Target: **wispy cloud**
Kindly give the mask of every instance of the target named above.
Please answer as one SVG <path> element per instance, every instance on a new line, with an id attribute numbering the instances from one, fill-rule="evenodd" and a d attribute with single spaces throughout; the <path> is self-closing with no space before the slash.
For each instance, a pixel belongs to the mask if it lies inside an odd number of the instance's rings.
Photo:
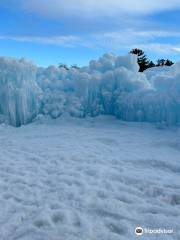
<path id="1" fill-rule="evenodd" d="M 180 44 L 172 44 L 160 43 L 152 42 L 154 43 L 140 44 L 134 45 L 131 47 L 136 47 L 142 49 L 146 51 L 147 49 L 147 51 L 151 50 L 151 53 L 155 53 L 159 55 L 168 55 L 179 54 L 180 52 Z"/>
<path id="2" fill-rule="evenodd" d="M 76 36 L 51 36 L 47 37 L 35 36 L 7 36 L 3 35 L 5 36 L 0 36 L 0 39 L 5 40 L 12 40 L 22 42 L 28 42 L 44 44 L 60 45 L 66 47 L 74 47 L 80 40 L 80 38 Z"/>
<path id="3" fill-rule="evenodd" d="M 180 53 L 180 45 L 176 46 L 172 46 L 172 50 L 178 53 Z"/>
<path id="4" fill-rule="evenodd" d="M 111 16 L 117 14 L 120 18 L 122 13 L 129 14 L 146 14 L 161 11 L 180 8 L 180 0 L 154 0 L 148 1 L 150 0 L 137 0 L 139 1 L 131 0 L 98 0 L 100 1 L 94 0 L 65 0 L 67 1 L 59 0 L 25 0 L 27 1 L 21 0 L 1 0 L 5 5 L 14 6 L 18 7 L 25 10 L 52 17 L 57 17 L 70 15 L 71 16 L 73 15 L 81 17 L 87 17 L 102 16 L 102 15 Z"/>
<path id="5" fill-rule="evenodd" d="M 49 36 L 45 37 L 39 36 L 0 36 L 0 39 L 7 40 L 17 41 L 22 42 L 28 42 L 44 44 L 49 44 L 61 46 L 68 48 L 77 47 L 83 47 L 95 49 L 104 49 L 104 51 L 117 51 L 122 49 L 129 50 L 132 48 L 137 47 L 147 50 L 151 49 L 152 52 L 161 53 L 163 54 L 178 53 L 180 52 L 180 44 L 173 44 L 158 42 L 156 38 L 158 37 L 162 39 L 168 37 L 173 37 L 180 38 L 180 32 L 176 32 L 160 31 L 140 31 L 129 29 L 124 31 L 104 32 L 80 36 L 73 35 L 61 36 Z"/>
<path id="6" fill-rule="evenodd" d="M 151 51 L 158 52 L 168 52 L 172 51 L 176 52 L 178 51 L 179 43 L 176 47 L 174 44 L 170 44 L 165 41 L 168 38 L 175 38 L 180 40 L 180 31 L 145 31 L 129 29 L 124 31 L 104 32 L 100 33 L 89 36 L 86 40 L 82 41 L 88 45 L 88 41 L 91 47 L 96 47 L 109 49 L 117 51 L 118 50 L 123 49 L 123 48 L 127 50 L 132 48 L 135 47 L 140 47 L 143 49 L 151 49 Z M 90 39 L 90 41 L 87 40 Z"/>

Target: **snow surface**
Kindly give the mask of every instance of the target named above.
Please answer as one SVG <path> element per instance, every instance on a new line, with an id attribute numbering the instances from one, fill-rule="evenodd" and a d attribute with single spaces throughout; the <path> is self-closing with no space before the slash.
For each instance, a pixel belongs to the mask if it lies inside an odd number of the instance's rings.
<path id="1" fill-rule="evenodd" d="M 147 123 L 126 123 L 111 117 L 103 117 L 80 119 L 63 117 L 56 120 L 51 120 L 39 116 L 39 120 L 29 125 L 18 128 L 0 125 L 0 240 L 125 240 L 136 239 L 134 232 L 135 227 L 139 226 L 153 228 L 165 228 L 174 230 L 174 234 L 153 236 L 145 235 L 140 239 L 157 239 L 180 240 L 180 132 L 179 128 L 159 129 Z"/>
<path id="2" fill-rule="evenodd" d="M 14 126 L 19 126 L 31 122 L 40 114 L 51 116 L 51 118 L 57 118 L 68 112 L 71 116 L 80 118 L 88 116 L 107 115 L 112 115 L 124 121 L 147 122 L 152 122 L 159 123 L 163 125 L 178 125 L 180 122 L 180 62 L 168 68 L 163 67 L 153 68 L 143 73 L 138 72 L 139 67 L 137 63 L 137 57 L 131 54 L 126 56 L 116 56 L 112 54 L 106 54 L 97 60 L 92 60 L 87 67 L 83 67 L 79 69 L 71 68 L 68 72 L 66 69 L 53 66 L 46 68 L 39 68 L 31 63 L 22 59 L 18 60 L 9 58 L 0 58 L 0 123 L 4 122 Z"/>

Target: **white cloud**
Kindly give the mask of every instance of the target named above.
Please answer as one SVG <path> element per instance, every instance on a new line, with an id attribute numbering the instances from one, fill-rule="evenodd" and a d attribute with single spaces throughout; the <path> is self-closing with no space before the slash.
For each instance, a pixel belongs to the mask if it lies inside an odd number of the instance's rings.
<path id="1" fill-rule="evenodd" d="M 80 36 L 73 35 L 61 36 L 49 36 L 45 37 L 39 36 L 0 36 L 0 39 L 10 40 L 22 42 L 29 42 L 45 44 L 51 44 L 66 47 L 84 47 L 96 49 L 104 49 L 104 51 L 118 51 L 123 49 L 128 52 L 131 49 L 137 47 L 147 51 L 151 50 L 151 52 L 162 54 L 179 53 L 180 51 L 180 44 L 173 44 L 157 42 L 156 37 L 164 38 L 169 37 L 175 37 L 180 38 L 180 32 L 176 32 L 160 31 L 141 31 L 131 29 L 118 32 L 114 31 L 115 32 L 103 32 L 96 34 L 91 34 Z"/>
<path id="2" fill-rule="evenodd" d="M 68 35 L 70 36 L 51 36 L 47 37 L 35 36 L 0 36 L 0 39 L 12 40 L 22 42 L 29 42 L 45 44 L 60 45 L 66 47 L 74 47 L 76 43 L 78 43 L 80 41 L 79 37 L 75 36 Z"/>
<path id="3" fill-rule="evenodd" d="M 88 39 L 89 39 L 89 44 L 94 44 L 94 47 L 104 48 L 107 49 L 111 49 L 115 51 L 122 49 L 130 49 L 136 47 L 149 50 L 150 49 L 155 52 L 171 52 L 169 51 L 177 52 L 177 50 L 179 46 L 177 46 L 177 48 L 173 45 L 167 43 L 166 38 L 179 39 L 180 37 L 180 31 L 149 31 L 141 30 L 127 29 L 129 30 L 110 32 L 104 32 L 92 35 L 87 38 Z M 88 44 L 88 40 L 87 41 Z"/>
<path id="4" fill-rule="evenodd" d="M 12 40 L 14 41 L 25 42 L 29 42 L 45 44 L 60 45 L 66 47 L 72 47 L 81 46 L 89 48 L 108 48 L 114 50 L 116 50 L 124 46 L 132 45 L 134 43 L 138 43 L 138 44 L 146 42 L 150 39 L 152 39 L 156 32 L 149 32 L 130 30 L 131 29 L 122 31 L 106 32 L 101 32 L 94 34 L 88 34 L 79 36 L 75 35 L 57 36 L 46 36 L 48 37 L 40 36 L 13 36 L 2 35 L 1 34 L 0 39 Z M 160 32 L 157 33 L 160 34 Z"/>
<path id="5" fill-rule="evenodd" d="M 13 4 L 17 7 L 18 6 L 25 10 L 35 12 L 38 14 L 44 15 L 52 17 L 65 16 L 69 15 L 72 16 L 86 17 L 103 16 L 101 15 L 107 16 L 111 16 L 115 14 L 119 15 L 119 17 L 123 14 L 146 14 L 158 11 L 161 11 L 170 9 L 174 9 L 180 8 L 180 0 L 25 0 L 5 0 L 7 1 L 1 0 L 10 5 Z"/>
<path id="6" fill-rule="evenodd" d="M 180 45 L 176 46 L 172 46 L 173 51 L 176 51 L 174 52 L 180 53 Z"/>

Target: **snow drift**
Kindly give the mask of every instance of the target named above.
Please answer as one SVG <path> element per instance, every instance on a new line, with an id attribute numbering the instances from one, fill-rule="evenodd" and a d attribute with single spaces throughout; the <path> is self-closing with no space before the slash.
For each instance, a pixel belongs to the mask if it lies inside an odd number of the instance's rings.
<path id="1" fill-rule="evenodd" d="M 6 122 L 12 125 L 17 126 L 31 122 L 38 114 L 49 115 L 53 118 L 58 118 L 65 112 L 75 117 L 94 116 L 104 114 L 113 115 L 120 119 L 127 121 L 140 121 L 176 124 L 180 122 L 180 62 L 171 67 L 161 68 L 155 68 L 148 70 L 144 73 L 139 73 L 138 68 L 137 59 L 135 55 L 128 55 L 123 57 L 110 54 L 105 54 L 98 61 L 92 60 L 87 67 L 83 67 L 79 69 L 73 68 L 69 70 L 52 66 L 45 68 L 39 68 L 24 60 L 18 60 L 7 58 L 0 58 L 0 108 L 1 122 Z"/>

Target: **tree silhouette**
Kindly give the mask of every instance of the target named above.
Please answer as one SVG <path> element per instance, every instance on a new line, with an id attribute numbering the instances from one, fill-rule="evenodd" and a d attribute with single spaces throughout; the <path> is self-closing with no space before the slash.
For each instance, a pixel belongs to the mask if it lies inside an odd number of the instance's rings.
<path id="1" fill-rule="evenodd" d="M 166 61 L 165 59 L 158 59 L 157 62 L 156 66 L 164 66 Z"/>
<path id="2" fill-rule="evenodd" d="M 158 59 L 157 62 L 156 66 L 170 66 L 174 64 L 171 60 L 167 59 L 168 60 L 162 59 Z"/>
<path id="3" fill-rule="evenodd" d="M 148 67 L 149 68 L 155 67 L 156 66 L 153 61 L 150 61 Z"/>
<path id="4" fill-rule="evenodd" d="M 59 68 L 63 68 L 67 70 L 69 70 L 69 66 L 68 68 L 67 64 L 60 63 L 58 66 Z"/>
<path id="5" fill-rule="evenodd" d="M 129 52 L 132 54 L 133 54 L 137 55 L 138 63 L 140 68 L 139 71 L 142 72 L 148 68 L 149 68 L 149 64 L 150 65 L 152 66 L 153 64 L 152 60 L 151 63 L 145 54 L 141 49 L 136 48 L 134 49 L 133 49 Z"/>
<path id="6" fill-rule="evenodd" d="M 168 58 L 166 61 L 166 65 L 165 63 L 166 66 L 170 66 L 174 64 L 175 63 L 170 60 Z"/>
<path id="7" fill-rule="evenodd" d="M 70 68 L 73 68 L 79 70 L 81 68 L 75 64 L 70 66 L 72 67 Z"/>
<path id="8" fill-rule="evenodd" d="M 162 66 L 170 66 L 174 64 L 171 60 L 167 59 L 158 59 L 156 64 L 154 64 L 154 62 L 149 60 L 145 54 L 143 50 L 136 48 L 130 51 L 131 55 L 132 54 L 138 55 L 137 56 L 138 63 L 140 68 L 139 71 L 142 72 L 147 69 L 149 68 Z"/>

